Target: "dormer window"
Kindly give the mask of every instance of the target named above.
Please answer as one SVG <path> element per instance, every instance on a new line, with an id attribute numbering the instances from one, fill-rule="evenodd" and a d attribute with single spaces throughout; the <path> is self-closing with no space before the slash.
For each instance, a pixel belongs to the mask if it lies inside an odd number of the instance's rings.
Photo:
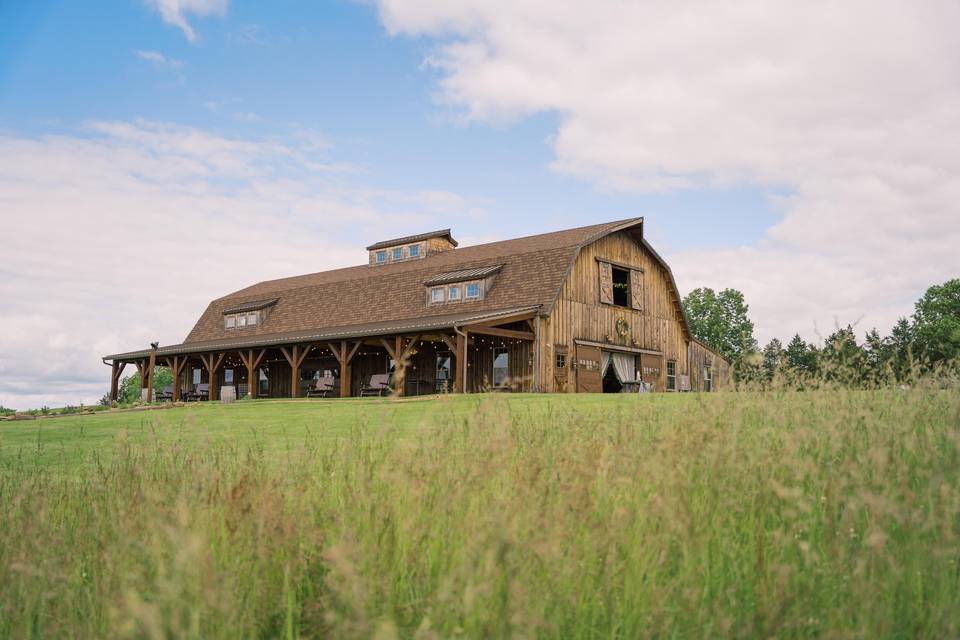
<path id="1" fill-rule="evenodd" d="M 226 329 L 232 329 L 256 326 L 262 324 L 266 318 L 269 309 L 277 302 L 276 298 L 271 300 L 243 303 L 223 310 L 224 318 L 224 325 Z"/>
<path id="2" fill-rule="evenodd" d="M 424 282 L 428 292 L 427 299 L 429 304 L 446 303 L 469 303 L 486 298 L 494 284 L 496 275 L 502 270 L 503 264 L 498 264 L 442 273 L 435 276 Z"/>
<path id="3" fill-rule="evenodd" d="M 449 229 L 435 231 L 377 242 L 367 247 L 369 254 L 369 266 L 378 266 L 418 259 L 423 259 L 434 254 L 454 249 L 458 243 L 451 237 Z"/>

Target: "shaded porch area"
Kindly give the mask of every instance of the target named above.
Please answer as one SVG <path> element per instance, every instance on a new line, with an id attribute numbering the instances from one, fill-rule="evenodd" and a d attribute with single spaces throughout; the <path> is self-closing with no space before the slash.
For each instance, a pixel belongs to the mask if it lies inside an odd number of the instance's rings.
<path id="1" fill-rule="evenodd" d="M 534 309 L 457 322 L 441 328 L 423 326 L 421 330 L 387 334 L 346 336 L 331 338 L 250 340 L 248 344 L 201 347 L 188 344 L 104 357 L 104 362 L 112 367 L 111 398 L 116 401 L 120 377 L 127 366 L 135 366 L 141 377 L 141 401 L 150 402 L 161 400 L 184 401 L 210 401 L 248 398 L 339 398 L 377 395 L 413 396 L 446 393 L 494 391 L 535 391 L 535 358 L 536 326 Z M 154 397 L 153 382 L 157 366 L 169 367 L 174 384 Z"/>

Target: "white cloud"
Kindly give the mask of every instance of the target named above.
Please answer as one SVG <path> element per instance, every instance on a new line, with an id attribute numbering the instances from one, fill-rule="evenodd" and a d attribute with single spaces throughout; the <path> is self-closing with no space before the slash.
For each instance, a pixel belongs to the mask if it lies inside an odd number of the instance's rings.
<path id="1" fill-rule="evenodd" d="M 187 20 L 187 15 L 191 14 L 198 17 L 215 16 L 224 16 L 227 11 L 229 0 L 145 0 L 147 5 L 157 11 L 165 22 L 181 29 L 188 41 L 195 42 L 197 37 L 195 32 Z"/>
<path id="2" fill-rule="evenodd" d="M 411 227 L 434 228 L 453 215 L 465 215 L 474 205 L 454 194 L 430 191 L 394 191 L 345 181 L 343 172 L 323 170 L 325 166 L 339 164 L 316 149 L 316 141 L 244 140 L 171 124 L 137 121 L 89 123 L 81 134 L 32 137 L 0 134 L 0 210 L 4 239 L 0 276 L 0 404 L 20 408 L 94 401 L 108 389 L 108 369 L 98 361 L 102 355 L 143 347 L 155 339 L 166 345 L 181 342 L 210 300 L 261 280 L 365 262 L 364 246 L 385 235 L 400 235 Z"/>
<path id="3" fill-rule="evenodd" d="M 830 331 L 834 323 L 862 319 L 861 328 L 888 328 L 898 315 L 907 314 L 924 287 L 960 275 L 960 144 L 960 49 L 956 35 L 960 5 L 952 0 L 850 0 L 846 2 L 762 0 L 727 3 L 707 1 L 554 3 L 543 0 L 474 0 L 454 3 L 425 0 L 379 0 L 380 17 L 391 34 L 437 37 L 440 43 L 427 62 L 442 72 L 439 98 L 473 121 L 502 122 L 546 111 L 559 115 L 553 169 L 613 189 L 658 191 L 749 183 L 792 194 L 773 203 L 784 215 L 759 244 L 714 251 L 686 251 L 670 257 L 682 286 L 735 286 L 744 290 L 758 323 L 759 338 Z"/>
<path id="4" fill-rule="evenodd" d="M 161 53 L 156 51 L 146 50 L 137 50 L 133 53 L 138 57 L 152 64 L 154 68 L 159 70 L 166 69 L 170 69 L 177 70 L 183 68 L 183 63 L 179 60 L 172 58 L 168 58 Z"/>

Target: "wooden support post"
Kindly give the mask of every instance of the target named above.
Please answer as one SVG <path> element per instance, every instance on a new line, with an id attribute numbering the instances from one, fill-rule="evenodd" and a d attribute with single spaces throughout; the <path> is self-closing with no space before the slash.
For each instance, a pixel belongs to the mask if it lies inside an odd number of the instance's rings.
<path id="1" fill-rule="evenodd" d="M 217 372 L 222 364 L 226 354 L 222 353 L 218 356 L 214 353 L 205 354 L 200 356 L 202 362 L 208 373 L 208 400 L 213 401 L 218 398 L 218 391 L 216 383 Z"/>
<path id="2" fill-rule="evenodd" d="M 154 392 L 153 385 L 155 373 L 156 359 L 156 349 L 152 349 L 150 355 L 148 364 L 147 387 L 147 402 L 152 403 L 154 396 Z"/>
<path id="3" fill-rule="evenodd" d="M 405 356 L 405 351 L 403 337 L 398 335 L 395 339 L 394 358 L 395 365 L 394 374 L 394 393 L 397 397 L 401 397 L 405 395 L 405 369 L 406 365 Z"/>
<path id="4" fill-rule="evenodd" d="M 189 356 L 175 356 L 166 358 L 166 362 L 171 371 L 173 378 L 173 402 L 180 402 L 182 395 L 182 374 L 189 359 Z"/>
<path id="5" fill-rule="evenodd" d="M 111 374 L 111 381 L 110 398 L 112 402 L 116 402 L 118 394 L 118 378 L 119 364 L 116 360 L 112 363 Z"/>
<path id="6" fill-rule="evenodd" d="M 281 351 L 291 367 L 291 397 L 295 398 L 299 397 L 300 368 L 310 351 L 313 345 L 294 345 L 289 349 L 286 347 L 280 347 Z"/>
<path id="7" fill-rule="evenodd" d="M 111 388 L 110 395 L 111 401 L 115 402 L 118 400 L 119 384 L 120 378 L 124 369 L 125 369 L 127 363 L 122 363 L 114 361 L 111 368 Z"/>
<path id="8" fill-rule="evenodd" d="M 253 349 L 249 349 L 246 353 L 239 351 L 239 355 L 247 370 L 247 379 L 248 395 L 252 398 L 256 398 L 259 381 L 257 374 L 261 363 L 266 353 L 266 349 L 261 349 L 257 355 Z"/>
<path id="9" fill-rule="evenodd" d="M 466 370 L 467 336 L 457 332 L 456 339 L 455 363 L 454 385 L 453 389 L 455 393 L 464 393 L 467 387 Z"/>
<path id="10" fill-rule="evenodd" d="M 341 385 L 340 396 L 341 398 L 350 397 L 351 393 L 351 371 L 350 362 L 348 358 L 348 343 L 342 340 L 340 353 L 341 355 L 340 361 L 341 365 Z"/>
<path id="11" fill-rule="evenodd" d="M 341 371 L 340 382 L 341 386 L 340 393 L 340 397 L 350 397 L 351 391 L 351 377 L 350 364 L 363 342 L 362 340 L 357 341 L 351 348 L 347 340 L 342 340 L 339 345 L 332 342 L 326 344 L 340 364 Z"/>
<path id="12" fill-rule="evenodd" d="M 184 359 L 179 356 L 174 356 L 172 362 L 168 359 L 168 366 L 170 366 L 173 379 L 173 402 L 179 402 L 181 394 L 181 378 L 180 374 L 182 370 L 181 363 Z"/>

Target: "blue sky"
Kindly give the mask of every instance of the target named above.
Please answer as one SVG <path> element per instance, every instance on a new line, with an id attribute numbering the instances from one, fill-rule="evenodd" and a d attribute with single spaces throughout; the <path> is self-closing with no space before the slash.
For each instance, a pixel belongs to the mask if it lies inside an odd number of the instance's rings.
<path id="1" fill-rule="evenodd" d="M 96 400 L 107 378 L 98 356 L 147 345 L 180 343 L 209 300 L 257 281 L 361 262 L 366 244 L 388 237 L 450 226 L 458 239 L 472 243 L 643 215 L 647 237 L 670 262 L 682 294 L 699 285 L 743 290 L 761 342 L 798 333 L 815 342 L 841 324 L 887 331 L 929 286 L 960 274 L 960 145 L 960 46 L 954 34 L 960 3 L 854 0 L 830 8 L 784 0 L 746 0 L 732 5 L 708 0 L 551 2 L 547 0 L 369 0 L 365 2 L 243 2 L 227 0 L 132 0 L 99 3 L 0 1 L 0 214 L 4 243 L 0 274 L 0 405 L 23 407 Z"/>
<path id="2" fill-rule="evenodd" d="M 615 191 L 550 170 L 556 116 L 547 112 L 510 123 L 465 123 L 455 110 L 435 100 L 438 73 L 422 64 L 437 46 L 434 38 L 387 35 L 372 6 L 346 2 L 233 3 L 224 18 L 195 20 L 198 40 L 194 45 L 144 5 L 134 1 L 103 4 L 95 12 L 83 3 L 38 1 L 0 4 L 0 126 L 23 135 L 74 131 L 82 121 L 146 119 L 211 129 L 229 136 L 286 136 L 304 126 L 321 134 L 336 148 L 338 160 L 355 164 L 382 187 L 440 189 L 483 200 L 488 217 L 459 231 L 464 234 L 508 236 L 639 215 L 648 217 L 650 236 L 672 249 L 756 242 L 779 215 L 768 206 L 766 190 L 749 186 L 655 194 Z M 157 52 L 180 65 L 154 65 L 136 52 Z"/>

